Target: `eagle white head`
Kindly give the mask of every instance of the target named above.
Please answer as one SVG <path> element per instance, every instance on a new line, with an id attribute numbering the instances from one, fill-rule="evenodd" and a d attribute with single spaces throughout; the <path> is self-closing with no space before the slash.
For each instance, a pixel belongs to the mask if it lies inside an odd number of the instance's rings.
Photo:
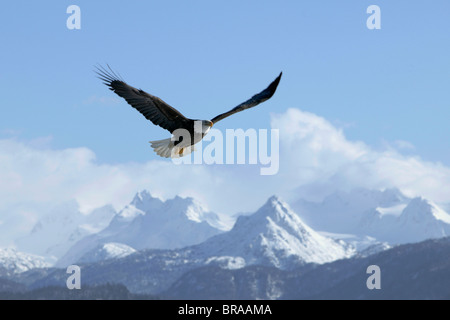
<path id="1" fill-rule="evenodd" d="M 205 136 L 209 131 L 213 125 L 213 122 L 209 120 L 196 120 L 194 126 L 194 132 L 197 134 L 202 134 L 202 136 Z"/>

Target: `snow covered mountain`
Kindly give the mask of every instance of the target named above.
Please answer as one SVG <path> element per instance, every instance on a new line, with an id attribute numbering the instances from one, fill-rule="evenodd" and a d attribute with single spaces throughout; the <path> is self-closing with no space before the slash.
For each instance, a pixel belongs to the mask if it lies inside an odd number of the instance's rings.
<path id="1" fill-rule="evenodd" d="M 231 229 L 229 220 L 207 210 L 195 199 L 177 197 L 164 201 L 154 197 L 147 191 L 138 192 L 131 202 L 111 218 L 114 209 L 108 206 L 94 210 L 89 216 L 81 215 L 75 202 L 65 203 L 36 224 L 30 235 L 17 241 L 19 250 L 47 257 L 51 255 L 60 257 L 55 266 L 63 268 L 72 263 L 92 263 L 108 259 L 126 259 L 129 254 L 139 255 L 141 250 L 150 249 L 164 250 L 165 258 L 157 251 L 151 253 L 155 262 L 180 266 L 180 270 L 196 266 L 218 266 L 229 269 L 238 269 L 251 265 L 262 265 L 286 269 L 307 263 L 324 263 L 356 255 L 367 256 L 398 244 L 416 242 L 431 238 L 440 238 L 450 234 L 450 215 L 433 203 L 423 198 L 407 198 L 398 189 L 374 190 L 358 189 L 351 192 L 337 192 L 316 203 L 300 200 L 293 204 L 294 210 L 278 198 L 272 196 L 256 213 L 239 216 Z"/>
<path id="2" fill-rule="evenodd" d="M 360 221 L 365 212 L 378 207 L 387 208 L 402 205 L 406 206 L 410 199 L 406 197 L 397 189 L 387 189 L 383 191 L 359 188 L 349 192 L 337 191 L 326 197 L 320 203 L 310 202 L 300 199 L 292 204 L 295 211 L 300 214 L 306 223 L 316 230 L 338 233 L 358 233 Z"/>
<path id="3" fill-rule="evenodd" d="M 194 266 L 195 261 L 191 261 L 188 269 L 182 260 L 189 251 L 183 250 L 147 250 L 133 254 L 121 259 L 112 259 L 97 263 L 82 266 L 83 274 L 83 290 L 67 290 L 65 284 L 68 276 L 65 269 L 48 269 L 23 273 L 7 278 L 0 278 L 0 299 L 118 299 L 143 298 L 143 296 L 118 296 L 112 282 L 117 283 L 127 292 L 140 293 L 151 293 L 158 298 L 171 299 L 205 300 L 210 299 L 229 300 L 308 299 L 381 300 L 448 300 L 450 280 L 448 276 L 450 272 L 449 256 L 445 253 L 450 252 L 450 237 L 402 245 L 368 256 L 358 256 L 321 265 L 307 265 L 291 270 L 282 270 L 267 266 L 249 266 L 237 269 L 227 269 L 212 265 Z M 382 273 L 381 282 L 382 290 L 368 290 L 366 284 L 369 276 L 366 270 L 369 265 L 378 265 Z M 85 290 L 90 288 L 104 288 L 86 296 Z M 69 292 L 77 291 L 76 296 Z"/>
<path id="4" fill-rule="evenodd" d="M 136 252 L 136 250 L 129 246 L 123 244 L 117 243 L 106 243 L 100 245 L 94 249 L 85 254 L 79 259 L 78 263 L 86 263 L 116 258 L 122 258 Z"/>
<path id="5" fill-rule="evenodd" d="M 88 263 L 82 267 L 86 275 L 83 279 L 87 283 L 94 285 L 109 282 L 119 281 L 133 292 L 142 293 L 157 293 L 167 289 L 171 284 L 186 272 L 201 267 L 219 267 L 225 269 L 234 270 L 255 265 L 287 270 L 291 270 L 310 263 L 322 264 L 336 260 L 352 257 L 357 250 L 341 241 L 337 241 L 319 234 L 306 225 L 283 201 L 274 196 L 269 199 L 255 214 L 239 217 L 232 229 L 211 237 L 199 244 L 171 250 L 151 249 L 141 250 L 121 258 L 111 259 Z M 53 272 L 46 277 L 36 281 L 35 286 L 58 285 L 67 276 L 64 272 L 67 265 L 61 262 L 57 263 L 62 269 Z M 73 262 L 81 263 L 82 257 L 72 256 Z M 87 260 L 97 260 L 89 254 Z M 96 250 L 88 250 L 95 255 Z"/>
<path id="6" fill-rule="evenodd" d="M 0 277 L 24 272 L 36 268 L 44 268 L 50 266 L 43 257 L 38 256 L 20 252 L 15 249 L 11 248 L 0 249 Z"/>
<path id="7" fill-rule="evenodd" d="M 378 239 L 395 244 L 419 242 L 427 239 L 440 238 L 445 237 L 450 235 L 450 215 L 433 203 L 423 198 L 414 198 L 405 206 L 398 206 L 390 208 L 385 208 L 377 207 L 367 212 L 365 217 L 361 222 L 361 231 Z"/>
<path id="8" fill-rule="evenodd" d="M 355 254 L 355 250 L 341 241 L 335 241 L 316 232 L 308 226 L 290 209 L 288 205 L 277 197 L 273 196 L 256 212 L 252 215 L 239 217 L 232 230 L 211 238 L 198 246 L 196 250 L 208 255 L 210 261 L 220 262 L 226 266 L 225 262 L 229 262 L 234 269 L 237 262 L 240 266 L 257 264 L 273 266 L 283 269 L 288 269 L 306 263 L 323 263 L 349 257 Z"/>
<path id="9" fill-rule="evenodd" d="M 255 288 L 261 291 L 248 297 L 269 298 L 289 297 L 296 294 L 299 286 L 291 283 L 293 274 L 301 277 L 304 294 L 310 294 L 311 289 L 326 282 L 333 286 L 336 269 L 344 283 L 349 274 L 357 277 L 353 267 L 358 265 L 365 279 L 361 283 L 366 291 L 365 283 L 367 260 L 377 264 L 377 257 L 384 257 L 384 252 L 393 252 L 386 261 L 390 264 L 397 251 L 397 244 L 415 242 L 430 238 L 441 238 L 450 234 L 450 215 L 437 205 L 424 198 L 408 198 L 395 188 L 381 191 L 359 189 L 352 192 L 336 192 L 319 203 L 300 201 L 294 204 L 295 211 L 276 196 L 270 197 L 256 213 L 239 216 L 231 229 L 222 217 L 207 210 L 194 199 L 178 197 L 165 201 L 152 197 L 147 191 L 139 192 L 127 206 L 113 217 L 109 225 L 101 230 L 95 228 L 104 220 L 100 211 L 88 220 L 78 216 L 77 206 L 69 204 L 55 212 L 55 219 L 51 215 L 37 224 L 33 233 L 35 241 L 39 242 L 39 233 L 43 238 L 42 247 L 49 248 L 49 244 L 59 240 L 66 243 L 75 230 L 86 230 L 92 233 L 77 241 L 57 263 L 55 268 L 24 272 L 30 269 L 49 265 L 38 257 L 29 257 L 14 251 L 0 252 L 0 273 L 15 281 L 23 281 L 35 288 L 49 286 L 64 286 L 67 278 L 66 266 L 73 263 L 83 264 L 83 283 L 90 285 L 119 282 L 125 285 L 131 292 L 159 294 L 170 288 L 171 295 L 180 288 L 189 292 L 194 286 L 212 283 L 222 287 L 227 284 L 220 275 L 228 275 L 231 292 L 246 279 L 245 290 L 251 293 Z M 408 274 L 414 275 L 421 267 L 422 261 L 417 260 L 417 268 Z M 448 240 L 435 242 L 447 247 Z M 397 266 L 399 276 L 403 271 L 403 266 Z M 45 234 L 45 230 L 57 233 L 51 236 Z M 408 244 L 404 248 L 422 248 Z"/>
<path id="10" fill-rule="evenodd" d="M 416 198 L 412 199 L 405 196 L 397 189 L 387 189 L 383 191 L 361 189 L 357 189 L 351 192 L 337 192 L 327 197 L 321 203 L 315 203 L 299 200 L 293 206 L 303 219 L 317 230 L 335 233 L 352 234 L 362 237 L 372 237 L 382 242 L 387 242 L 392 245 L 417 242 L 427 239 L 444 237 L 450 235 L 450 215 L 433 203 L 423 198 Z"/>
<path id="11" fill-rule="evenodd" d="M 217 214 L 207 211 L 200 203 L 193 199 L 177 197 L 165 201 L 152 197 L 148 191 L 138 192 L 130 204 L 114 216 L 109 226 L 97 233 L 86 237 L 75 243 L 61 259 L 57 262 L 56 266 L 64 266 L 75 262 L 89 252 L 106 243 L 120 243 L 136 250 L 149 249 L 174 249 L 197 244 L 212 236 L 222 232 L 227 226 Z"/>
<path id="12" fill-rule="evenodd" d="M 94 210 L 90 213 L 85 215 L 80 212 L 78 203 L 75 200 L 63 203 L 56 207 L 47 215 L 35 224 L 29 235 L 15 240 L 15 243 L 19 250 L 35 254 L 46 257 L 48 261 L 54 261 L 61 256 L 77 241 L 90 234 L 97 233 L 108 225 L 113 217 L 116 213 L 112 206 L 105 206 Z"/>
<path id="13" fill-rule="evenodd" d="M 353 247 L 319 234 L 306 225 L 288 206 L 277 197 L 273 196 L 255 214 L 239 217 L 231 231 L 220 233 L 209 226 L 205 229 L 205 223 L 200 220 L 205 214 L 192 199 L 176 198 L 165 203 L 156 201 L 147 193 L 141 193 L 112 221 L 110 226 L 99 233 L 82 239 L 58 262 L 56 266 L 65 266 L 69 264 L 82 261 L 82 257 L 88 255 L 87 261 L 99 261 L 94 258 L 103 256 L 95 253 L 102 244 L 113 241 L 128 245 L 135 249 L 154 248 L 157 243 L 160 249 L 175 249 L 177 243 L 179 248 L 198 243 L 198 245 L 187 248 L 192 258 L 206 263 L 234 269 L 256 264 L 273 266 L 286 269 L 306 263 L 323 263 L 352 256 L 356 253 Z M 153 203 L 154 207 L 162 211 L 158 213 L 153 212 L 149 203 Z M 144 208 L 150 211 L 146 214 L 142 212 Z M 190 234 L 195 232 L 195 238 Z M 165 243 L 166 248 L 160 247 Z M 213 237 L 211 233 L 218 234 Z M 196 223 L 191 222 L 195 218 Z M 202 236 L 204 241 L 200 241 Z"/>
<path id="14" fill-rule="evenodd" d="M 174 282 L 170 288 L 163 293 L 166 298 L 173 299 L 205 300 L 209 299 L 234 300 L 266 300 L 271 299 L 294 300 L 429 300 L 449 300 L 450 270 L 449 257 L 446 253 L 450 252 L 450 238 L 442 238 L 418 243 L 401 245 L 371 256 L 359 256 L 322 265 L 306 266 L 286 271 L 270 267 L 252 266 L 236 270 L 230 270 L 209 266 L 195 269 L 186 273 Z M 378 265 L 381 270 L 381 290 L 368 290 L 366 283 L 369 276 L 366 271 L 369 265 Z"/>

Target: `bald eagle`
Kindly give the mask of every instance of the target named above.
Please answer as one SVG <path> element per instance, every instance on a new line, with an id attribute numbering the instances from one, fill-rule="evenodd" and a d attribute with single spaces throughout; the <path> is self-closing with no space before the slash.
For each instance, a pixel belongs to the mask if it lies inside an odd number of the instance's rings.
<path id="1" fill-rule="evenodd" d="M 282 76 L 282 71 L 279 75 L 267 88 L 241 104 L 230 110 L 217 116 L 210 120 L 189 119 L 184 116 L 177 110 L 169 105 L 159 98 L 129 85 L 115 72 L 108 65 L 107 68 L 98 65 L 95 70 L 100 80 L 118 95 L 123 98 L 134 108 L 155 125 L 162 127 L 172 133 L 172 137 L 168 139 L 154 141 L 150 141 L 151 146 L 160 157 L 171 158 L 181 157 L 189 154 L 195 150 L 194 145 L 204 137 L 215 123 L 238 112 L 251 108 L 271 98 L 275 92 Z"/>

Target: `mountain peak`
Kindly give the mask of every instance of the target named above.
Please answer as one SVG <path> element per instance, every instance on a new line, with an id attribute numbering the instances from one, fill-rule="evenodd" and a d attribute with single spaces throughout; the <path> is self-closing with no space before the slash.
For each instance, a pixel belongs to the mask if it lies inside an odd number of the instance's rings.
<path id="1" fill-rule="evenodd" d="M 429 220 L 439 220 L 447 224 L 450 224 L 450 215 L 440 208 L 435 204 L 424 198 L 420 197 L 415 197 L 417 198 L 412 199 L 408 205 L 404 210 L 400 218 L 405 222 L 407 220 L 412 220 L 418 223 L 423 223 Z"/>
<path id="2" fill-rule="evenodd" d="M 197 244 L 209 238 L 222 232 L 219 217 L 214 213 L 205 210 L 200 203 L 191 198 L 176 197 L 165 201 L 152 197 L 148 191 L 140 191 L 133 199 L 131 203 L 126 206 L 114 217 L 109 226 L 91 237 L 87 237 L 76 243 L 56 264 L 60 266 L 76 262 L 86 254 L 85 259 L 92 260 L 110 256 L 112 251 L 117 252 L 130 252 L 129 248 L 120 247 L 117 243 L 139 250 L 148 249 L 174 249 Z M 116 243 L 113 245 L 104 245 L 109 243 Z"/>
<path id="3" fill-rule="evenodd" d="M 417 197 L 412 199 L 403 211 L 400 219 L 404 221 L 411 219 L 419 224 L 423 218 L 428 218 L 432 216 L 432 209 L 430 203 L 425 199 L 421 197 Z"/>
<path id="4" fill-rule="evenodd" d="M 280 197 L 276 195 L 272 195 L 267 201 L 267 202 L 274 203 L 280 203 L 284 202 L 280 199 Z"/>
<path id="5" fill-rule="evenodd" d="M 245 264 L 265 264 L 283 268 L 289 268 L 308 262 L 322 263 L 350 256 L 350 252 L 340 244 L 317 233 L 309 227 L 279 197 L 271 196 L 263 206 L 252 215 L 239 217 L 234 226 L 230 231 L 212 238 L 201 245 L 203 251 L 212 250 L 221 256 L 241 257 L 245 260 Z"/>
<path id="6" fill-rule="evenodd" d="M 154 197 L 153 197 L 150 192 L 146 190 L 142 190 L 142 191 L 137 192 L 132 201 L 131 200 L 131 204 L 136 205 L 149 201 L 151 201 L 154 199 L 159 199 Z"/>
<path id="7" fill-rule="evenodd" d="M 147 190 L 144 190 L 137 193 L 136 194 L 130 204 L 132 206 L 141 211 L 146 212 L 153 209 L 154 210 L 159 210 L 162 206 L 164 202 L 162 201 L 158 198 L 152 196 Z"/>
<path id="8" fill-rule="evenodd" d="M 272 195 L 266 202 L 258 211 L 261 211 L 263 208 L 272 209 L 272 213 L 288 213 L 288 212 L 292 214 L 291 210 L 288 204 L 282 200 L 279 196 L 275 195 Z"/>

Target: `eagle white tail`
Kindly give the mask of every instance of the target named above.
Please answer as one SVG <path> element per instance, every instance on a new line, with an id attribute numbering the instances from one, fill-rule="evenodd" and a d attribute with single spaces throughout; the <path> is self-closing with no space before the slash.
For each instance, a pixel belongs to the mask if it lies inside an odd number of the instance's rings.
<path id="1" fill-rule="evenodd" d="M 150 141 L 151 146 L 158 155 L 165 158 L 177 158 L 185 156 L 196 150 L 194 146 L 182 147 L 175 146 L 174 143 L 171 138 L 166 139 L 154 141 Z"/>

